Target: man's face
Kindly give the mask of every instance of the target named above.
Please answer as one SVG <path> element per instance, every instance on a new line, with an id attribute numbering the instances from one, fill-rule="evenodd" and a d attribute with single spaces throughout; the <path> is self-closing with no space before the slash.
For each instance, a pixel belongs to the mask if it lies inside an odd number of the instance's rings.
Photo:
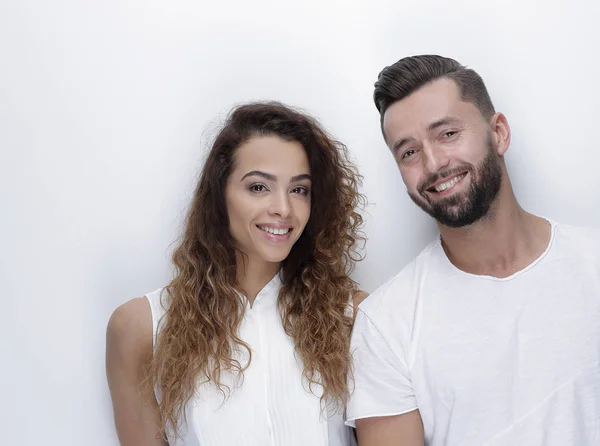
<path id="1" fill-rule="evenodd" d="M 473 103 L 462 101 L 457 85 L 450 79 L 442 78 L 424 86 L 407 97 L 393 104 L 386 110 L 383 121 L 384 135 L 398 166 L 409 195 L 414 202 L 441 224 L 450 227 L 461 227 L 472 224 L 487 214 L 500 189 L 503 173 L 502 166 L 490 125 Z"/>

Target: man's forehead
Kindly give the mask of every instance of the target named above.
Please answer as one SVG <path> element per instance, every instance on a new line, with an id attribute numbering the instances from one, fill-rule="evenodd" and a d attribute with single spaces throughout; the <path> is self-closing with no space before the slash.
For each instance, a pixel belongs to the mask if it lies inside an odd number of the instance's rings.
<path id="1" fill-rule="evenodd" d="M 458 87 L 452 79 L 443 78 L 432 82 L 420 88 L 405 98 L 390 105 L 384 114 L 382 126 L 386 140 L 390 143 L 389 139 L 402 132 L 416 130 L 426 130 L 439 121 L 451 117 L 455 120 L 459 120 L 470 104 L 461 99 Z"/>

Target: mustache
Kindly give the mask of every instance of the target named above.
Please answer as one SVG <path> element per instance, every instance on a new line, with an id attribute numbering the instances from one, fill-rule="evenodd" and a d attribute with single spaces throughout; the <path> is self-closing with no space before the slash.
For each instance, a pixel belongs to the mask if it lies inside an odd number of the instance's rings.
<path id="1" fill-rule="evenodd" d="M 471 171 L 471 166 L 464 165 L 453 168 L 444 170 L 431 175 L 423 181 L 419 183 L 417 190 L 422 194 L 426 190 L 433 186 L 437 182 L 446 178 L 462 173 L 466 171 Z"/>

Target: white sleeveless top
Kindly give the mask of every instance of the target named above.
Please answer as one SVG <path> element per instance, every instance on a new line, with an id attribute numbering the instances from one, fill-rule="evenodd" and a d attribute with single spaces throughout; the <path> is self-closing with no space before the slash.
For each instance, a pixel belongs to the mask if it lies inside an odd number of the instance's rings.
<path id="1" fill-rule="evenodd" d="M 179 439 L 168 434 L 170 446 L 344 446 L 356 445 L 352 431 L 344 425 L 342 414 L 328 414 L 326 409 L 322 409 L 320 398 L 321 387 L 313 386 L 313 394 L 302 375 L 303 367 L 301 360 L 295 356 L 293 340 L 285 333 L 277 307 L 277 299 L 282 285 L 278 273 L 257 295 L 252 307 L 247 306 L 239 334 L 252 350 L 252 359 L 250 365 L 244 372 L 240 383 L 232 373 L 222 372 L 220 379 L 232 389 L 228 399 L 224 400 L 223 393 L 212 383 L 200 383 L 195 394 L 186 407 Z M 152 314 L 154 343 L 164 321 L 165 310 L 161 301 L 162 288 L 147 295 Z M 236 355 L 242 365 L 247 363 L 247 352 L 243 350 Z"/>

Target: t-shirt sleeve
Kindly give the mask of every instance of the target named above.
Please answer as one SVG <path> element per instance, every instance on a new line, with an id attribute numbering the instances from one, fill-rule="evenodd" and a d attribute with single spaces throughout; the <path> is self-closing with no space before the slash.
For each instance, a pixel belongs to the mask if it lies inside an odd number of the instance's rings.
<path id="1" fill-rule="evenodd" d="M 417 409 L 416 400 L 408 371 L 406 359 L 398 356 L 392 349 L 380 331 L 363 311 L 359 309 L 353 330 L 351 345 L 354 369 L 353 376 L 349 383 L 350 396 L 346 410 L 346 424 L 355 428 L 355 419 L 385 416 L 400 415 Z"/>

